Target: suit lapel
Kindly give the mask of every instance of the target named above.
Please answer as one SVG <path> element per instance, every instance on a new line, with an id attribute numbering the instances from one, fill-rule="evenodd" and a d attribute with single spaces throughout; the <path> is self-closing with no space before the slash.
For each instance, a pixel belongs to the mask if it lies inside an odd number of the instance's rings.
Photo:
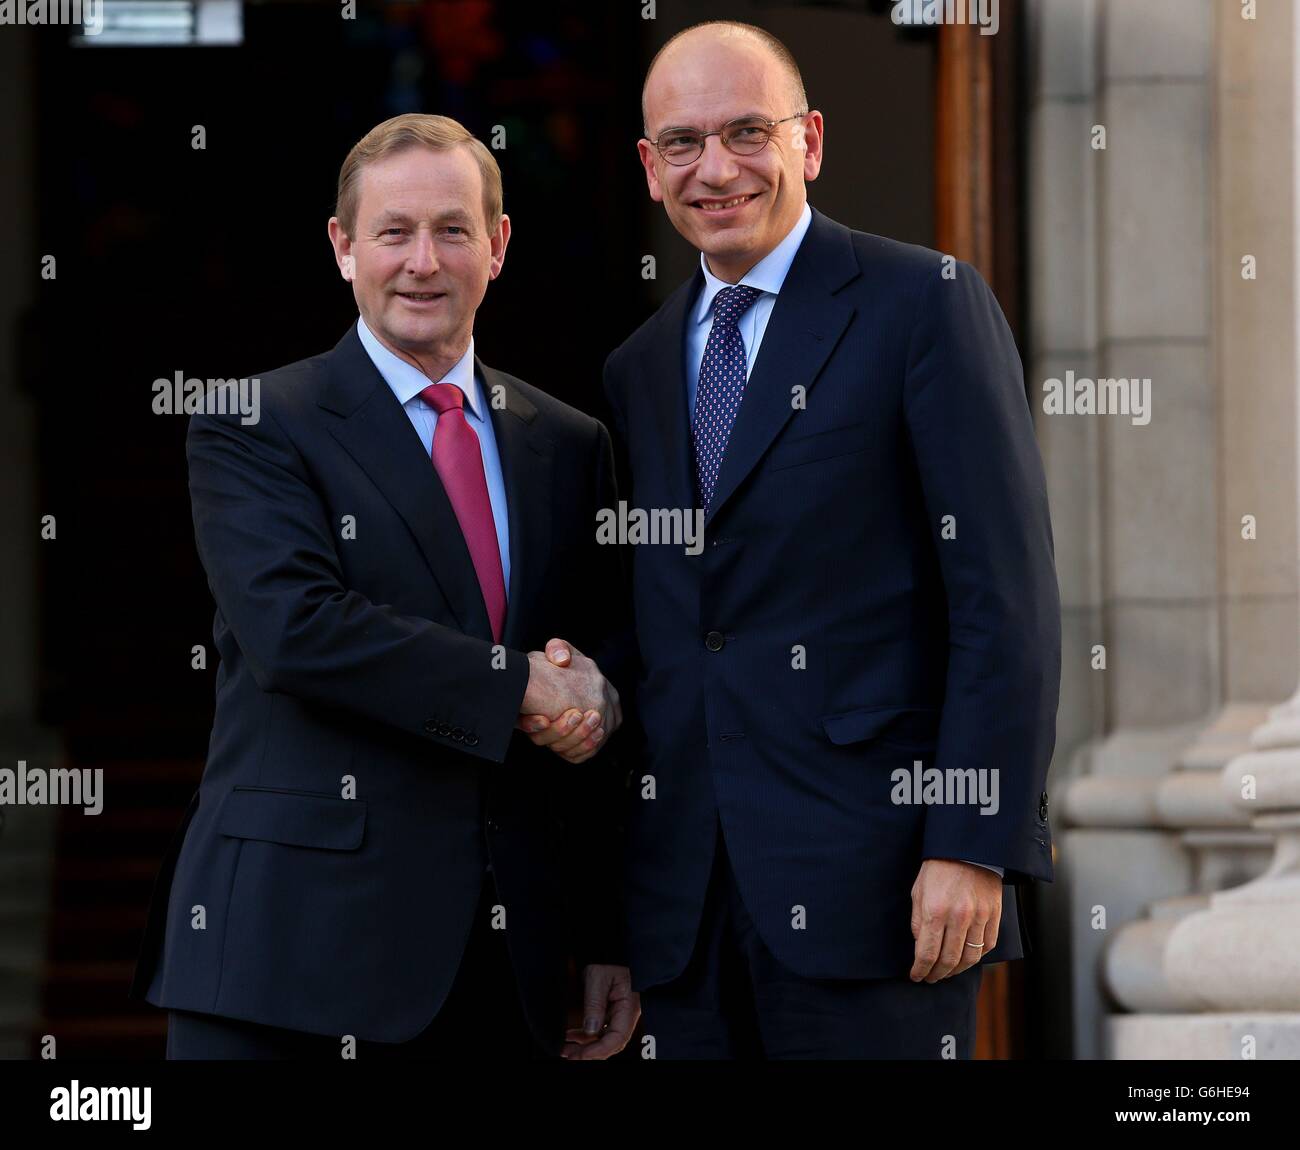
<path id="1" fill-rule="evenodd" d="M 434 468 L 404 410 L 361 344 L 354 325 L 329 355 L 326 382 L 317 404 L 343 418 L 327 424 L 331 433 L 371 479 L 405 521 L 462 632 L 490 640 L 491 630 L 477 577 L 455 513 Z"/>
<path id="2" fill-rule="evenodd" d="M 669 484 L 669 505 L 686 509 L 696 505 L 691 419 L 688 409 L 685 373 L 685 335 L 691 305 L 697 297 L 703 282 L 703 272 L 697 267 L 695 275 L 666 302 L 658 316 L 658 330 L 654 343 L 654 351 L 646 362 L 645 375 L 659 427 L 660 440 L 663 445 Z"/>
<path id="3" fill-rule="evenodd" d="M 855 313 L 852 306 L 836 298 L 834 293 L 860 273 L 849 230 L 814 211 L 811 225 L 793 261 L 770 316 L 724 453 L 707 522 L 714 516 L 750 472 L 793 414 L 794 388 L 802 387 L 806 396 Z"/>
<path id="4" fill-rule="evenodd" d="M 530 620 L 534 615 L 550 555 L 553 445 L 540 431 L 536 408 L 507 376 L 475 360 L 476 366 L 482 380 L 503 473 L 508 508 L 510 561 L 511 565 L 507 612 L 502 642 L 509 648 L 526 642 Z"/>

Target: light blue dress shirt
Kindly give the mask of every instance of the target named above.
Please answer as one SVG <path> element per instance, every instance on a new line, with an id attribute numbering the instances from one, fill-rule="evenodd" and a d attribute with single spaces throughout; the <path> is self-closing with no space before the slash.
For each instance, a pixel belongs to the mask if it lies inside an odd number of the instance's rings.
<path id="1" fill-rule="evenodd" d="M 739 280 L 739 284 L 757 288 L 761 293 L 739 319 L 738 328 L 747 356 L 747 380 L 752 370 L 770 317 L 781 288 L 811 223 L 811 208 L 806 202 L 801 215 L 785 238 Z M 713 301 L 720 290 L 731 285 L 713 275 L 703 251 L 700 258 L 705 283 L 689 315 L 686 330 L 686 374 L 688 393 L 688 411 L 693 415 L 701 364 L 713 321 Z M 1004 869 L 998 866 L 975 863 L 998 874 L 1004 877 Z"/>
<path id="2" fill-rule="evenodd" d="M 752 371 L 764 333 L 778 294 L 811 222 L 811 208 L 805 203 L 801 216 L 783 240 L 740 279 L 739 284 L 754 287 L 762 293 L 739 318 L 738 327 L 746 354 L 748 374 Z M 688 392 L 688 411 L 693 415 L 701 363 L 713 322 L 713 301 L 719 291 L 731 285 L 713 275 L 702 252 L 700 257 L 705 283 L 689 317 L 686 332 L 686 373 Z"/>
<path id="3" fill-rule="evenodd" d="M 474 345 L 472 335 L 466 352 L 442 379 L 433 381 L 412 365 L 398 357 L 379 341 L 359 316 L 357 323 L 358 335 L 367 353 L 403 408 L 422 445 L 425 455 L 430 457 L 439 413 L 421 397 L 420 392 L 432 382 L 456 384 L 465 395 L 464 411 L 468 424 L 476 433 L 479 443 L 501 561 L 504 583 L 508 596 L 510 584 L 510 561 L 508 511 L 504 481 L 491 416 L 482 387 L 474 371 Z"/>

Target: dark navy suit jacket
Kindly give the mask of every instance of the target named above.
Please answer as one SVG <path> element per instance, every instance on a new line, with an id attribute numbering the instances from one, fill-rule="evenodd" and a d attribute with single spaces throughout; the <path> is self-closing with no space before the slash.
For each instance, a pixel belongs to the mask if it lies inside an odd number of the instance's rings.
<path id="1" fill-rule="evenodd" d="M 966 263 L 944 265 L 938 252 L 848 230 L 816 211 L 771 314 L 723 460 L 699 556 L 665 545 L 638 545 L 633 556 L 636 644 L 642 661 L 635 702 L 646 747 L 630 793 L 626 890 L 629 956 L 637 990 L 670 980 L 685 968 L 696 937 L 720 821 L 740 892 L 766 946 L 790 969 L 809 978 L 902 977 L 913 963 L 910 890 L 925 857 L 963 859 L 1005 867 L 1003 920 L 992 962 L 1024 954 L 1016 883 L 1053 877 L 1045 779 L 1054 744 L 1060 669 L 1060 613 L 1045 482 L 1014 340 L 988 286 Z M 683 369 L 684 325 L 704 278 L 699 271 L 606 362 L 605 382 L 626 497 L 635 508 L 688 508 L 695 504 L 690 426 Z M 930 805 L 895 802 L 895 770 L 997 771 L 998 810 L 987 815 L 970 802 Z"/>
<path id="2" fill-rule="evenodd" d="M 216 605 L 216 711 L 203 779 L 158 884 L 132 993 L 164 1007 L 209 1013 L 310 1032 L 392 1042 L 411 1039 L 434 1018 L 455 976 L 490 863 L 506 913 L 506 936 L 527 1013 L 541 1043 L 555 1051 L 561 1043 L 567 962 L 621 962 L 616 876 L 598 862 L 604 835 L 617 832 L 617 761 L 606 752 L 575 769 L 513 730 L 528 677 L 526 652 L 559 635 L 597 658 L 606 593 L 618 583 L 612 550 L 594 545 L 595 511 L 616 501 L 609 436 L 601 424 L 510 376 L 476 363 L 491 412 L 508 496 L 511 560 L 507 621 L 498 659 L 474 568 L 450 503 L 401 406 L 351 328 L 333 350 L 262 377 L 260 422 L 244 427 L 237 416 L 193 416 L 186 444 L 196 541 Z"/>

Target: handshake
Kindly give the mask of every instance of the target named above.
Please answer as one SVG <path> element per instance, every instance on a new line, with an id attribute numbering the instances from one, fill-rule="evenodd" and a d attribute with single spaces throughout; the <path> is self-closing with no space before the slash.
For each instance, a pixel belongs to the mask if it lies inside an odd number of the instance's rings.
<path id="1" fill-rule="evenodd" d="M 559 639 L 550 639 L 544 651 L 529 652 L 529 678 L 516 727 L 527 733 L 534 745 L 547 747 L 570 763 L 581 763 L 596 753 L 603 741 L 621 725 L 622 715 L 618 692 L 605 678 L 595 663 L 571 645 Z"/>

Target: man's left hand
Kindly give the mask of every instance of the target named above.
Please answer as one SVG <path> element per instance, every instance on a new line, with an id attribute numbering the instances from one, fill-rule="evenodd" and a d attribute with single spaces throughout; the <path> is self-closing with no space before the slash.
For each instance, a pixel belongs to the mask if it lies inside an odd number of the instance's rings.
<path id="1" fill-rule="evenodd" d="M 925 859 L 911 891 L 912 904 L 911 929 L 915 941 L 914 963 L 908 976 L 913 980 L 933 983 L 962 972 L 979 962 L 996 945 L 1001 912 L 1003 878 L 993 871 L 970 863 L 946 859 Z"/>
<path id="2" fill-rule="evenodd" d="M 639 995 L 631 990 L 630 969 L 625 966 L 593 964 L 584 967 L 583 1028 L 568 1028 L 561 1056 L 573 1060 L 599 1060 L 606 1059 L 622 1050 L 630 1039 L 640 1017 Z"/>

